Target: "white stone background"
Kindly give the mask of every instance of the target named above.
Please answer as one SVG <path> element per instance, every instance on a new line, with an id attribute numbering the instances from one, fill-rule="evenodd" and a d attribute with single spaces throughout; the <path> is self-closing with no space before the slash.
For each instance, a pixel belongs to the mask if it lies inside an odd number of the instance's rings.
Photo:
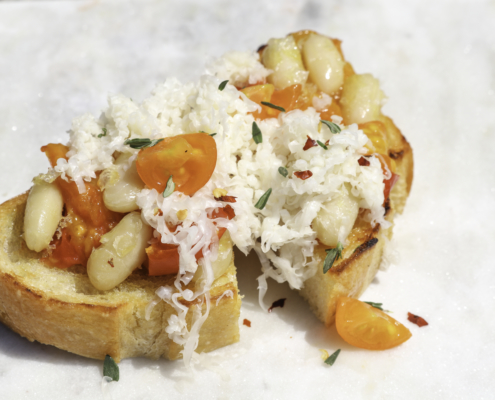
<path id="1" fill-rule="evenodd" d="M 260 269 L 254 257 L 240 262 L 240 290 L 245 296 L 240 317 L 252 321 L 252 327 L 241 326 L 241 342 L 206 355 L 207 364 L 191 377 L 178 362 L 131 359 L 120 363 L 121 381 L 101 388 L 102 362 L 79 357 L 51 347 L 30 342 L 0 325 L 0 399 L 302 399 L 492 399 L 495 395 L 495 267 L 493 259 L 494 238 L 495 152 L 495 2 L 491 0 L 453 1 L 339 0 L 161 1 L 114 1 L 0 2 L 0 202 L 29 189 L 31 178 L 49 166 L 39 148 L 46 142 L 67 142 L 71 118 L 86 112 L 100 114 L 108 93 L 121 92 L 140 102 L 157 83 L 173 75 L 184 81 L 195 79 L 202 73 L 205 59 L 232 50 L 255 49 L 270 38 L 307 28 L 344 40 L 343 51 L 359 73 L 370 72 L 379 78 L 390 100 L 383 110 L 393 118 L 413 146 L 415 157 L 415 180 L 405 213 L 397 219 L 394 242 L 401 258 L 377 278 L 361 299 L 380 302 L 413 332 L 413 338 L 397 348 L 379 353 L 353 348 L 341 340 L 333 327 L 326 328 L 311 314 L 305 302 L 285 286 L 270 282 L 269 301 L 287 296 L 286 307 L 265 315 L 258 306 L 255 279 Z M 333 368 L 323 365 L 318 348 L 343 350 Z M 431 324 L 420 329 L 406 320 L 407 311 L 421 315 Z"/>

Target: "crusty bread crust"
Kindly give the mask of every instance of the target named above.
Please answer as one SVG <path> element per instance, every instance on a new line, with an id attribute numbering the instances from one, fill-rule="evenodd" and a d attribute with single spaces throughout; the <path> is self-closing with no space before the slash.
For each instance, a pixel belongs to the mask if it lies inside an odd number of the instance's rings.
<path id="1" fill-rule="evenodd" d="M 152 311 L 150 320 L 145 320 L 145 308 L 155 297 L 154 290 L 163 285 L 172 283 L 173 277 L 149 277 L 139 270 L 114 290 L 103 292 L 95 290 L 83 269 L 74 267 L 68 270 L 47 267 L 39 261 L 39 255 L 27 249 L 21 235 L 27 193 L 3 203 L 0 207 L 0 307 L 0 321 L 29 340 L 51 345 L 86 357 L 102 359 L 108 354 L 118 361 L 124 358 L 143 356 L 151 358 L 164 357 L 170 359 L 180 359 L 182 347 L 173 342 L 165 331 L 168 319 L 174 308 L 162 301 Z M 211 306 L 209 315 L 200 332 L 198 352 L 207 352 L 239 341 L 239 320 L 241 298 L 238 291 L 233 261 L 228 271 L 215 281 L 211 290 Z M 221 295 L 228 290 L 232 291 L 233 297 Z M 195 308 L 195 304 L 183 302 Z M 188 324 L 192 317 L 190 311 Z"/>
<path id="2" fill-rule="evenodd" d="M 321 245 L 316 247 L 314 255 L 318 260 L 319 266 L 315 275 L 304 283 L 304 287 L 300 291 L 301 296 L 306 299 L 317 317 L 328 326 L 334 323 L 337 299 L 343 296 L 359 298 L 369 285 L 375 276 L 380 266 L 385 245 L 388 239 L 392 237 L 394 214 L 402 212 L 411 188 L 413 177 L 413 153 L 410 145 L 390 118 L 383 116 L 382 120 L 387 128 L 389 147 L 389 155 L 397 164 L 396 172 L 400 177 L 390 194 L 390 200 L 386 208 L 386 219 L 393 224 L 388 229 L 383 229 L 378 225 L 373 228 L 369 224 L 358 218 L 347 240 L 342 259 L 335 262 L 333 266 L 327 273 L 323 275 L 323 263 L 326 255 L 325 250 L 329 247 Z"/>

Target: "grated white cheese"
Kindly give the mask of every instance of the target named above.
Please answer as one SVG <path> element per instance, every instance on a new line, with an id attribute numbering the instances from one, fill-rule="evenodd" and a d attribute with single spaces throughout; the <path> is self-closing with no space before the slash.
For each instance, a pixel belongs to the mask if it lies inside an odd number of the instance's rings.
<path id="1" fill-rule="evenodd" d="M 228 297 L 233 298 L 234 294 L 232 291 L 233 290 L 227 290 L 222 293 L 222 295 L 217 299 L 216 304 L 217 307 L 219 303 L 223 297 Z"/>
<path id="2" fill-rule="evenodd" d="M 163 287 L 157 290 L 157 299 L 147 307 L 146 318 L 150 316 L 154 306 L 160 299 L 171 305 L 177 312 L 169 318 L 166 330 L 172 341 L 184 346 L 183 355 L 186 366 L 195 359 L 194 352 L 198 342 L 200 329 L 210 310 L 209 290 L 213 282 L 212 262 L 217 256 L 217 227 L 227 227 L 237 248 L 246 253 L 254 248 L 261 261 L 263 275 L 259 277 L 260 304 L 267 309 L 263 302 L 268 277 L 280 282 L 287 281 L 292 288 L 300 290 L 305 280 L 314 275 L 317 265 L 312 256 L 317 240 L 311 224 L 323 204 L 339 194 L 344 184 L 351 188 L 352 194 L 359 199 L 359 207 L 370 210 L 370 221 L 388 226 L 383 217 L 383 175 L 379 159 L 370 156 L 370 166 L 362 167 L 357 163 L 369 138 L 355 125 L 342 126 L 340 134 L 333 134 L 326 125 L 321 125 L 319 114 L 314 108 L 281 113 L 278 119 L 258 121 L 263 137 L 262 143 L 256 144 L 252 138 L 253 111 L 260 108 L 234 87 L 263 81 L 270 72 L 260 64 L 257 53 L 233 52 L 211 63 L 206 74 L 197 83 L 181 84 L 177 79 L 170 79 L 155 88 L 150 98 L 139 104 L 122 95 L 109 96 L 108 107 L 99 120 L 88 114 L 74 120 L 70 134 L 68 161 L 58 160 L 55 170 L 65 178 L 69 177 L 77 183 L 80 192 L 84 192 L 84 182 L 94 178 L 97 171 L 110 167 L 114 161 L 113 155 L 116 151 L 135 155 L 139 152 L 123 144 L 127 138 L 159 138 L 202 131 L 215 134 L 218 158 L 215 170 L 209 182 L 191 197 L 175 192 L 165 199 L 156 190 L 144 188 L 138 196 L 137 203 L 141 210 L 143 220 L 155 229 L 155 236 L 161 235 L 162 242 L 179 245 L 180 270 L 173 287 Z M 222 218 L 212 218 L 212 212 L 225 204 L 216 200 L 212 193 L 215 188 L 224 188 L 238 200 L 231 204 L 236 215 L 232 221 Z M 201 249 L 205 257 L 200 262 L 205 279 L 194 290 L 184 289 L 199 268 L 195 256 Z M 328 151 L 319 146 L 303 150 L 307 137 L 328 143 Z M 253 206 L 270 187 L 273 191 L 265 208 L 259 210 Z M 324 96 L 312 102 L 318 110 L 331 103 L 331 99 Z M 309 170 L 314 174 L 304 181 L 296 177 L 293 172 Z M 181 299 L 198 302 L 191 311 L 181 303 Z M 230 82 L 223 91 L 218 90 L 219 83 L 227 78 Z M 187 210 L 186 219 L 179 221 L 177 215 L 179 210 Z M 193 312 L 191 328 L 186 325 L 186 314 Z M 277 170 L 283 165 L 290 175 L 283 177 Z M 332 121 L 341 125 L 342 118 L 333 116 Z M 173 233 L 166 225 L 174 225 L 180 224 Z M 99 138 L 105 127 L 107 134 Z"/>

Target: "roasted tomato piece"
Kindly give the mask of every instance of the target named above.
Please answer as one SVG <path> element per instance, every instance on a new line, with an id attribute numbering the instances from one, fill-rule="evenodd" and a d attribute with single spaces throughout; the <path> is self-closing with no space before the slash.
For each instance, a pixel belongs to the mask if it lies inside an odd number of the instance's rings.
<path id="1" fill-rule="evenodd" d="M 248 98 L 261 106 L 262 110 L 261 112 L 254 112 L 253 116 L 258 119 L 277 118 L 281 111 L 266 105 L 264 105 L 260 102 L 267 102 L 282 108 L 287 112 L 296 109 L 304 109 L 308 107 L 302 94 L 302 85 L 298 84 L 290 86 L 282 90 L 276 90 L 272 84 L 264 84 L 244 88 L 242 91 Z"/>
<path id="2" fill-rule="evenodd" d="M 386 127 L 382 122 L 378 121 L 370 121 L 370 122 L 359 124 L 358 127 L 370 140 L 374 146 L 374 150 L 366 146 L 369 150 L 369 154 L 376 152 L 382 154 L 388 154 L 388 144 Z"/>
<path id="3" fill-rule="evenodd" d="M 148 267 L 150 276 L 155 276 L 171 274 L 176 274 L 179 270 L 180 265 L 179 260 L 178 245 L 166 244 L 161 243 L 160 238 L 154 238 L 151 242 L 151 246 L 145 249 L 148 256 L 149 263 Z M 230 205 L 228 205 L 223 208 L 218 209 L 212 213 L 212 218 L 221 218 L 232 219 L 235 215 L 234 211 Z M 217 234 L 219 239 L 221 239 L 227 228 L 218 228 Z M 201 249 L 195 256 L 197 260 L 201 259 L 204 255 Z"/>
<path id="4" fill-rule="evenodd" d="M 342 297 L 337 300 L 336 317 L 336 327 L 339 334 L 347 343 L 357 347 L 372 350 L 383 350 L 395 347 L 406 341 L 412 336 L 410 332 L 406 327 L 384 312 L 372 306 L 353 298 L 346 297 Z"/>
<path id="5" fill-rule="evenodd" d="M 44 260 L 47 264 L 61 268 L 67 268 L 76 264 L 86 265 L 88 259 L 94 247 L 99 245 L 100 237 L 111 230 L 121 219 L 123 214 L 110 211 L 105 207 L 102 194 L 97 185 L 97 178 L 85 183 L 86 192 L 79 193 L 76 183 L 72 181 L 68 182 L 59 177 L 55 182 L 61 191 L 65 206 L 66 223 L 62 231 L 62 236 L 54 241 L 55 248 L 51 254 L 46 256 Z M 47 156 L 53 168 L 57 164 L 57 160 L 61 158 L 65 159 L 69 148 L 61 144 L 49 144 L 40 148 Z"/>
<path id="6" fill-rule="evenodd" d="M 387 167 L 391 174 L 390 179 L 384 179 L 384 201 L 387 200 L 393 187 L 398 180 L 400 176 L 395 173 L 396 169 L 396 165 L 395 161 L 388 156 L 383 154 L 376 154 L 381 163 L 383 174 L 387 174 Z"/>
<path id="7" fill-rule="evenodd" d="M 288 111 L 296 109 L 304 109 L 308 107 L 303 101 L 301 97 L 302 93 L 302 84 L 296 84 L 281 90 L 276 90 L 273 94 L 270 103 L 283 108 L 288 112 Z M 273 111 L 277 111 L 277 117 L 279 112 L 280 111 L 275 110 Z"/>
<path id="8" fill-rule="evenodd" d="M 175 185 L 175 189 L 187 195 L 192 195 L 207 183 L 214 171 L 217 159 L 217 151 L 215 139 L 207 134 L 203 133 L 194 133 L 165 138 L 155 146 L 142 149 L 139 153 L 136 162 L 138 174 L 147 186 L 155 189 L 159 192 L 163 192 L 171 175 Z"/>
<path id="9" fill-rule="evenodd" d="M 261 102 L 271 102 L 271 97 L 275 90 L 274 85 L 270 84 L 261 84 L 263 85 L 258 85 L 247 87 L 241 90 L 250 100 L 256 103 L 261 106 L 262 110 L 261 113 L 257 111 L 253 113 L 254 118 L 259 119 L 274 118 L 278 115 L 279 111 L 269 107 L 262 105 Z"/>
<path id="10" fill-rule="evenodd" d="M 149 262 L 148 268 L 150 276 L 155 276 L 171 274 L 176 274 L 179 270 L 179 259 L 178 246 L 170 244 L 164 244 L 157 240 L 153 240 L 151 246 L 145 249 L 148 256 Z"/>

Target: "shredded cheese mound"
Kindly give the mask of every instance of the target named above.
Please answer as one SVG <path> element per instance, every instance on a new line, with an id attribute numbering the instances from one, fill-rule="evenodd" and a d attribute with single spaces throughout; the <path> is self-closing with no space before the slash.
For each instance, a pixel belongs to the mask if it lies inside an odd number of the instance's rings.
<path id="1" fill-rule="evenodd" d="M 130 138 L 147 138 L 154 139 L 202 131 L 215 134 L 218 156 L 215 171 L 207 184 L 191 197 L 176 191 L 165 199 L 157 190 L 144 188 L 138 196 L 137 203 L 141 210 L 143 221 L 154 228 L 155 236 L 161 235 L 162 242 L 179 245 L 180 269 L 173 287 L 163 287 L 156 290 L 157 299 L 148 306 L 146 313 L 148 318 L 158 301 L 165 301 L 177 311 L 170 317 L 166 331 L 173 341 L 184 346 L 183 357 L 187 366 L 195 359 L 194 351 L 198 344 L 200 328 L 208 316 L 210 305 L 209 293 L 214 277 L 212 265 L 217 256 L 217 227 L 227 228 L 235 245 L 245 254 L 254 249 L 260 258 L 263 273 L 259 278 L 260 305 L 267 310 L 263 302 L 268 277 L 280 282 L 287 281 L 294 290 L 303 287 L 304 281 L 314 275 L 317 265 L 312 256 L 317 240 L 311 223 L 324 203 L 337 196 L 344 185 L 351 188 L 352 195 L 359 199 L 359 208 L 368 209 L 372 222 L 388 225 L 383 216 L 383 174 L 379 160 L 373 156 L 369 158 L 370 166 L 362 167 L 357 163 L 369 138 L 355 125 L 341 126 L 341 133 L 333 134 L 320 120 L 318 110 L 331 102 L 330 98 L 315 99 L 313 108 L 282 113 L 278 117 L 257 122 L 263 137 L 262 143 L 256 144 L 252 137 L 253 112 L 260 108 L 234 87 L 263 81 L 270 72 L 259 61 L 257 52 L 232 52 L 209 64 L 207 72 L 197 83 L 183 84 L 173 77 L 155 88 L 151 97 L 139 104 L 122 95 L 109 96 L 107 108 L 99 119 L 87 114 L 75 119 L 70 134 L 68 161 L 59 159 L 54 171 L 75 181 L 81 193 L 85 191 L 84 182 L 96 177 L 96 172 L 113 166 L 115 152 L 130 154 L 129 165 L 139 152 L 123 143 Z M 212 218 L 212 212 L 225 204 L 215 199 L 213 192 L 220 187 L 237 200 L 231 205 L 236 215 L 234 219 Z M 192 289 L 183 289 L 193 278 L 198 268 L 203 270 L 203 280 Z M 271 187 L 272 193 L 265 207 L 261 211 L 254 206 L 261 196 Z M 328 151 L 319 145 L 303 151 L 308 136 L 323 143 L 328 142 Z M 301 180 L 293 173 L 310 170 L 313 174 L 309 179 Z M 186 317 L 189 311 L 193 313 L 191 329 L 187 328 Z M 197 302 L 190 311 L 180 299 Z M 232 84 L 220 91 L 219 84 L 226 79 Z M 287 178 L 278 173 L 279 166 L 288 169 Z M 201 249 L 204 255 L 198 266 L 195 256 Z M 173 233 L 167 226 L 180 224 Z M 341 125 L 342 119 L 336 116 L 333 121 Z"/>

